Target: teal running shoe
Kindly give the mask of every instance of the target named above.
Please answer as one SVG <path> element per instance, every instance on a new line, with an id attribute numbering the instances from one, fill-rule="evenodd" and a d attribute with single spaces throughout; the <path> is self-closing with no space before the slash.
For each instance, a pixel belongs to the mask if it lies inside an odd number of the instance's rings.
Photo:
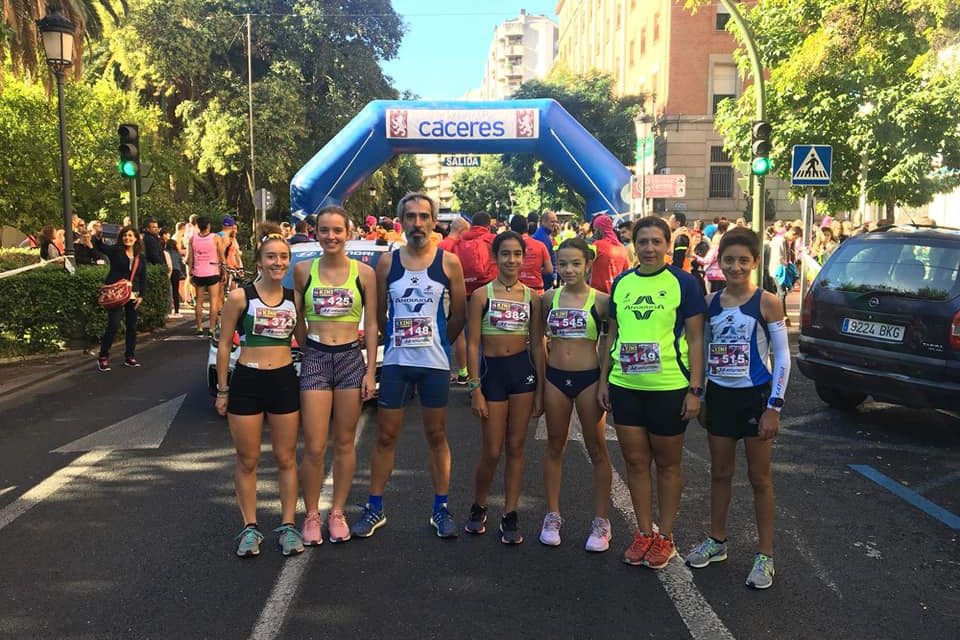
<path id="1" fill-rule="evenodd" d="M 370 504 L 366 504 L 363 508 L 363 512 L 360 519 L 351 528 L 351 535 L 357 537 L 366 538 L 372 536 L 377 529 L 386 524 L 387 520 L 383 510 L 375 510 Z"/>
<path id="2" fill-rule="evenodd" d="M 714 562 L 720 562 L 727 559 L 727 546 L 726 542 L 721 543 L 709 536 L 706 540 L 689 551 L 685 558 L 686 564 L 693 568 L 703 568 Z"/>
<path id="3" fill-rule="evenodd" d="M 753 566 L 746 580 L 746 586 L 757 589 L 766 589 L 772 586 L 775 573 L 773 558 L 761 553 L 757 553 L 754 562 Z"/>
<path id="4" fill-rule="evenodd" d="M 236 537 L 239 542 L 237 550 L 237 556 L 242 557 L 254 557 L 260 555 L 260 545 L 264 537 L 260 530 L 255 526 L 251 525 L 244 528 Z"/>
<path id="5" fill-rule="evenodd" d="M 288 556 L 298 554 L 304 552 L 304 547 L 302 534 L 293 526 L 289 524 L 284 524 L 273 530 L 278 536 L 278 545 L 283 556 Z"/>

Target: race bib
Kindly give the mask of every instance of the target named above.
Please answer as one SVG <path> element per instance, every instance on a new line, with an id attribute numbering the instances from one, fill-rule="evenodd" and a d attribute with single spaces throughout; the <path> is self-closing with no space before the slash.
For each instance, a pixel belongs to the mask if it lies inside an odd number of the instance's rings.
<path id="1" fill-rule="evenodd" d="M 313 314 L 322 317 L 338 317 L 346 315 L 350 313 L 352 309 L 354 300 L 352 289 L 333 287 L 317 287 L 313 289 L 312 298 Z"/>
<path id="2" fill-rule="evenodd" d="M 583 309 L 551 309 L 548 315 L 547 322 L 549 331 L 553 336 L 561 338 L 587 338 L 588 311 Z"/>
<path id="3" fill-rule="evenodd" d="M 496 329 L 513 332 L 523 331 L 527 329 L 529 318 L 529 305 L 525 302 L 520 302 L 505 300 L 493 299 L 489 301 L 488 318 L 489 324 Z"/>
<path id="4" fill-rule="evenodd" d="M 432 318 L 428 317 L 403 317 L 405 318 L 394 318 L 394 346 L 399 347 L 427 347 L 433 345 L 433 325 Z"/>
<path id="5" fill-rule="evenodd" d="M 740 343 L 709 343 L 707 365 L 709 375 L 720 377 L 744 377 L 749 374 L 750 364 L 750 347 L 748 343 L 738 342 Z"/>
<path id="6" fill-rule="evenodd" d="M 278 309 L 259 307 L 255 311 L 253 320 L 252 333 L 257 336 L 284 340 L 288 338 L 293 330 L 296 322 L 295 313 L 289 309 Z"/>
<path id="7" fill-rule="evenodd" d="M 660 343 L 621 343 L 619 354 L 620 370 L 625 374 L 660 373 L 661 369 Z"/>

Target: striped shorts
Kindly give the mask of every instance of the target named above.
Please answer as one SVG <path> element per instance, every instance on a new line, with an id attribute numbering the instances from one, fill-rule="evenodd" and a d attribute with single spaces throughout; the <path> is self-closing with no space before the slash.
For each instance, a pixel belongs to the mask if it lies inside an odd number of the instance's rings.
<path id="1" fill-rule="evenodd" d="M 308 339 L 301 366 L 300 383 L 300 391 L 360 389 L 366 370 L 366 365 L 360 350 L 359 342 L 340 345 L 327 345 Z"/>

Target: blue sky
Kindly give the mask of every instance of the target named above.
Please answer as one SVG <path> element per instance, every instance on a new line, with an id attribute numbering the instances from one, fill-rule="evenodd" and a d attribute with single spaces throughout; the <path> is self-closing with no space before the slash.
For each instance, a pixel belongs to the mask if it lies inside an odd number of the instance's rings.
<path id="1" fill-rule="evenodd" d="M 426 100 L 455 100 L 469 90 L 480 86 L 486 59 L 495 26 L 505 20 L 517 17 L 523 8 L 530 14 L 543 14 L 557 21 L 553 11 L 557 0 L 401 0 L 392 0 L 393 7 L 403 18 L 407 27 L 397 58 L 383 64 L 385 72 L 394 79 L 394 85 L 399 91 L 410 90 Z"/>

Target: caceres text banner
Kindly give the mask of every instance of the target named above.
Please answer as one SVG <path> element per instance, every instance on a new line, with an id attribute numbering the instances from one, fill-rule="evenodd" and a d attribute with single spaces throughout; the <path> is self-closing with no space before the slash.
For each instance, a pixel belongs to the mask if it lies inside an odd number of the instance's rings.
<path id="1" fill-rule="evenodd" d="M 386 126 L 387 138 L 399 139 L 474 140 L 492 139 L 499 140 L 539 138 L 539 111 L 535 109 L 495 109 L 483 110 L 465 109 L 461 110 L 447 109 L 392 109 L 387 109 Z"/>

